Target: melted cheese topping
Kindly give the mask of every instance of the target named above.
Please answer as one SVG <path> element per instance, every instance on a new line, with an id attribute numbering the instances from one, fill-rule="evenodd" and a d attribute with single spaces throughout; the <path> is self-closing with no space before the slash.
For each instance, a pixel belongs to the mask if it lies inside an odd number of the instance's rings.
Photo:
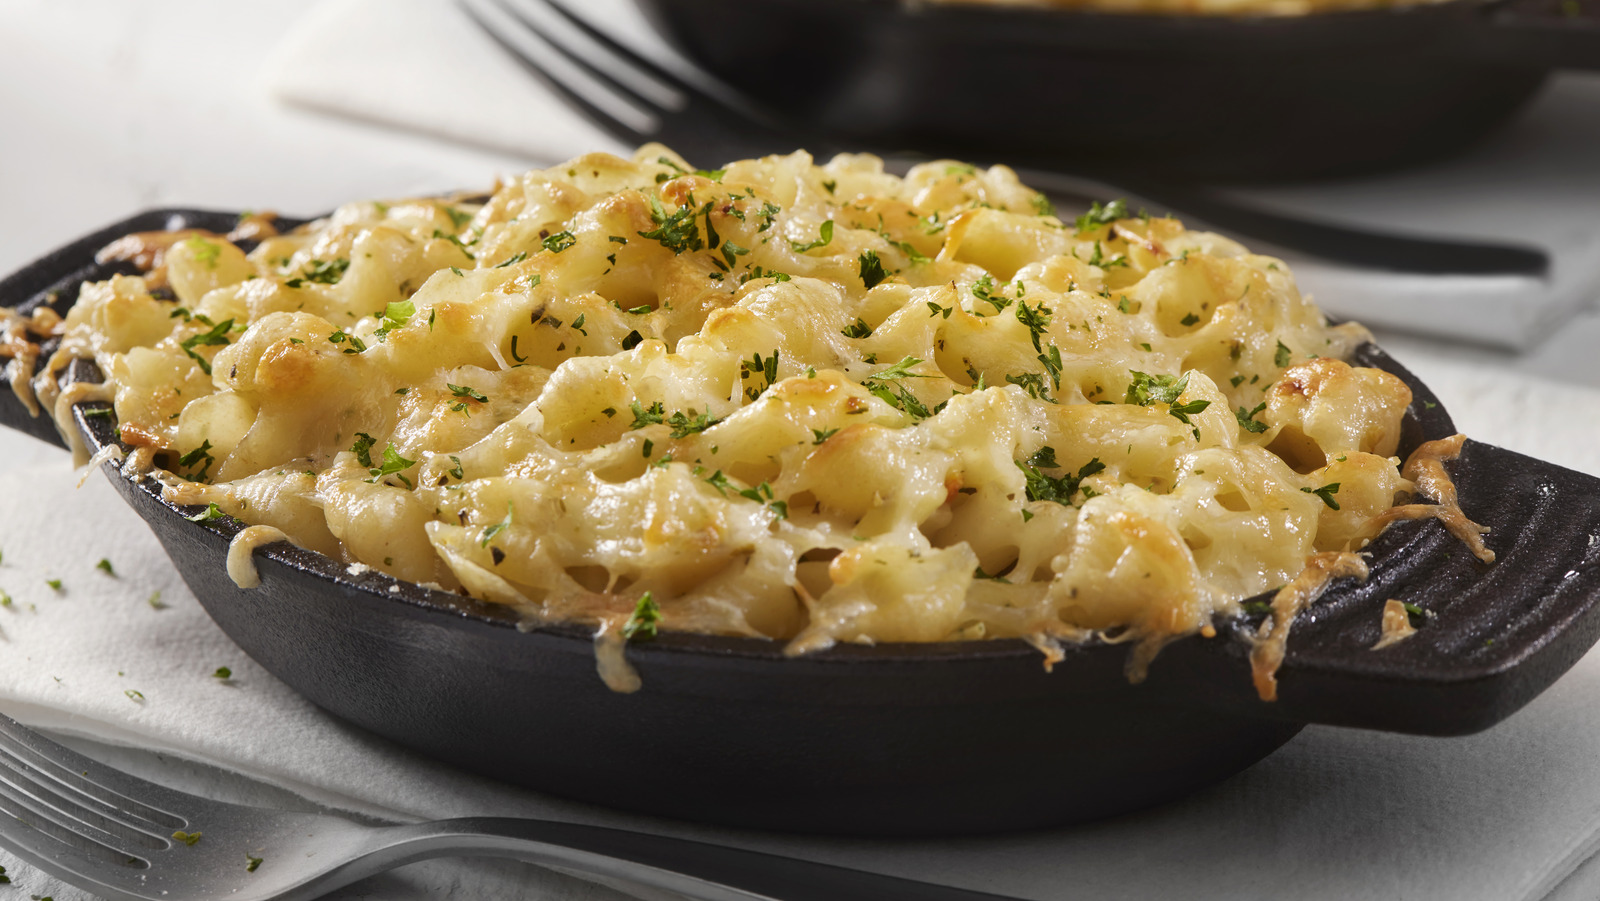
<path id="1" fill-rule="evenodd" d="M 1024 637 L 1049 655 L 1092 634 L 1133 642 L 1135 676 L 1164 642 L 1237 612 L 1240 600 L 1284 584 L 1256 673 L 1266 689 L 1293 615 L 1372 538 L 1408 481 L 1393 458 L 1410 392 L 1396 376 L 1342 362 L 1366 335 L 1358 326 L 1329 327 L 1281 262 L 1168 219 L 1100 213 L 1064 222 L 1008 169 L 931 162 L 897 178 L 871 156 L 840 156 L 819 167 L 804 153 L 738 162 L 701 174 L 658 145 L 627 160 L 596 154 L 504 183 L 486 202 L 427 200 L 352 204 L 288 236 L 266 233 L 249 255 L 216 235 L 128 242 L 119 253 L 156 252 L 176 300 L 154 296 L 144 278 L 121 276 L 84 288 L 68 319 L 63 355 L 93 356 L 111 381 L 123 440 L 176 474 L 171 499 L 209 504 L 338 559 L 520 609 L 530 620 L 605 623 L 604 647 L 647 591 L 660 606 L 661 628 L 782 639 L 795 654 L 835 643 Z M 626 667 L 601 659 L 613 683 L 632 685 Z"/>

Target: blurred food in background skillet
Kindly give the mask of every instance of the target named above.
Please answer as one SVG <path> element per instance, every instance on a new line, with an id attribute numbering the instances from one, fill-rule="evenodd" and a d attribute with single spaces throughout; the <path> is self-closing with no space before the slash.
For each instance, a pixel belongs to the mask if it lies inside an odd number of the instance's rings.
<path id="1" fill-rule="evenodd" d="M 1434 2 L 1448 2 L 1448 0 L 926 0 L 931 3 L 958 5 L 982 5 L 1091 10 L 1116 13 L 1137 13 L 1240 16 L 1251 15 L 1301 15 L 1340 10 L 1366 9 Z"/>
<path id="2" fill-rule="evenodd" d="M 887 0 L 640 0 L 640 6 L 669 39 L 708 71 L 785 121 L 799 122 L 836 143 L 892 151 L 902 149 L 1104 175 L 1134 185 L 1163 180 L 1251 182 L 1367 173 L 1440 159 L 1469 147 L 1516 113 L 1555 68 L 1600 68 L 1600 6 L 1593 0 L 1455 1 L 1319 12 L 1314 15 L 1273 15 L 1265 6 L 1213 15 L 1124 14 L 1122 10 Z"/>

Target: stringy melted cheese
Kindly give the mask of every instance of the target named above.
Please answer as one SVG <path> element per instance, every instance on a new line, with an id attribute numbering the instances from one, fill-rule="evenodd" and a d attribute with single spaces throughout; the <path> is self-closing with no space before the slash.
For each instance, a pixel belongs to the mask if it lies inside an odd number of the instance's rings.
<path id="1" fill-rule="evenodd" d="M 1043 650 L 1106 631 L 1152 649 L 1237 611 L 1240 600 L 1295 581 L 1315 555 L 1357 550 L 1380 531 L 1374 520 L 1412 487 L 1393 459 L 1410 390 L 1394 375 L 1341 362 L 1366 335 L 1358 326 L 1330 327 L 1281 262 L 1166 218 L 1062 220 L 1009 170 L 930 162 L 896 178 L 871 156 L 841 156 L 819 167 L 804 153 L 731 163 L 722 173 L 697 173 L 667 149 L 651 145 L 629 160 L 595 154 L 503 184 L 486 203 L 425 200 L 350 204 L 290 235 L 268 236 L 248 255 L 219 236 L 192 235 L 162 248 L 172 301 L 135 276 L 85 286 L 68 319 L 63 355 L 93 356 L 110 379 L 123 440 L 176 474 L 168 496 L 280 530 L 295 542 L 339 559 L 514 607 L 531 619 L 618 623 L 648 590 L 661 609 L 661 629 L 783 639 L 796 654 L 835 643 L 1025 637 Z"/>

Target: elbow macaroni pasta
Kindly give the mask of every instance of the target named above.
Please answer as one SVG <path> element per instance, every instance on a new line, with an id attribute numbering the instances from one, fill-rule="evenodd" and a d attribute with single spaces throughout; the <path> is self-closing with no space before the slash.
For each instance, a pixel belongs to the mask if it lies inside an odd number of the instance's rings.
<path id="1" fill-rule="evenodd" d="M 1283 265 L 1223 238 L 1110 206 L 1064 222 L 1008 169 L 929 162 L 897 178 L 871 156 L 839 156 L 819 167 L 803 152 L 698 172 L 664 147 L 647 146 L 630 161 L 596 153 L 504 183 L 484 202 L 429 199 L 347 205 L 292 234 L 267 236 L 248 254 L 216 235 L 172 240 L 154 273 L 87 285 L 67 318 L 62 357 L 93 356 L 112 383 L 123 442 L 171 473 L 168 497 L 283 531 L 295 542 L 344 561 L 513 607 L 534 621 L 575 620 L 616 628 L 648 592 L 666 629 L 782 639 L 795 654 L 833 644 L 1024 637 L 1047 652 L 1094 633 L 1158 644 L 1239 611 L 1240 600 L 1292 582 L 1314 555 L 1362 548 L 1410 483 L 1393 457 L 1410 392 L 1396 376 L 1343 362 L 1366 335 L 1358 326 L 1329 326 Z"/>

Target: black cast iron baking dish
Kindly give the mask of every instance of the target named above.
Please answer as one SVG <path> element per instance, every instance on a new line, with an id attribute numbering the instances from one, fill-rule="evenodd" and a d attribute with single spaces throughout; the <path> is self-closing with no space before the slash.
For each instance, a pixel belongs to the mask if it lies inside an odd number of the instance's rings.
<path id="1" fill-rule="evenodd" d="M 983 160 L 1003 150 L 1004 162 L 1099 175 L 1133 184 L 1163 179 L 1253 181 L 1345 175 L 1420 163 L 1465 149 L 1515 113 L 1555 68 L 1600 68 L 1600 0 L 1465 0 L 1298 16 L 1204 16 L 1116 14 L 1035 6 L 947 4 L 922 0 L 638 0 L 657 28 L 696 62 L 781 120 L 806 124 L 802 131 L 846 146 L 917 150 Z"/>
<path id="2" fill-rule="evenodd" d="M 1161 652 L 1143 685 L 1124 678 L 1125 647 L 1098 645 L 1074 649 L 1048 674 L 1037 652 L 1019 640 L 842 647 L 790 660 L 776 642 L 674 633 L 627 649 L 645 684 L 637 694 L 614 694 L 597 678 L 591 634 L 576 625 L 521 630 L 507 610 L 365 572 L 283 543 L 256 552 L 262 586 L 242 591 L 225 575 L 224 556 L 238 522 L 188 522 L 151 481 L 129 482 L 107 465 L 112 482 L 155 532 L 193 592 L 222 629 L 270 672 L 334 715 L 450 764 L 555 794 L 672 817 L 778 830 L 885 835 L 974 834 L 1082 821 L 1159 803 L 1228 777 L 1274 750 L 1310 722 L 1433 735 L 1463 734 L 1490 727 L 1533 699 L 1600 637 L 1600 480 L 1488 445 L 1470 441 L 1451 469 L 1467 513 L 1493 528 L 1489 541 L 1500 561 L 1485 567 L 1433 521 L 1396 524 L 1371 545 L 1372 576 L 1364 585 L 1344 580 L 1296 621 L 1276 703 L 1259 702 L 1251 688 L 1245 637 L 1258 620 L 1219 621 L 1217 637 L 1184 639 Z M 228 231 L 234 214 L 161 209 L 131 218 L 63 248 L 0 282 L 0 306 L 70 305 L 80 283 L 128 269 L 95 264 L 94 251 L 127 232 L 189 226 Z M 1368 344 L 1358 356 L 1407 380 L 1416 397 L 1405 423 L 1402 452 L 1455 429 L 1432 393 L 1379 349 Z M 1375 653 L 1382 603 L 1397 596 L 1437 613 L 1413 638 Z M 75 410 L 75 425 L 93 448 L 114 440 L 114 422 L 88 402 Z M 0 401 L 0 421 L 60 443 L 48 421 L 32 419 L 8 392 Z M 91 362 L 69 366 L 68 378 L 98 379 Z"/>

